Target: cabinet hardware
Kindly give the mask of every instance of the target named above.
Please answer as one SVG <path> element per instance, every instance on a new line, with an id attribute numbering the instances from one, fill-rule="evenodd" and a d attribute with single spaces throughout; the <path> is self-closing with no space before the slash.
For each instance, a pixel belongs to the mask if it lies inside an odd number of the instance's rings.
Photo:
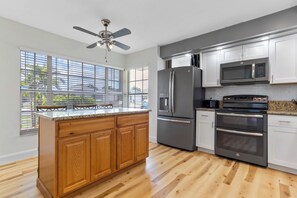
<path id="1" fill-rule="evenodd" d="M 278 121 L 278 122 L 283 123 L 291 123 L 291 121 L 280 121 L 282 120 Z"/>

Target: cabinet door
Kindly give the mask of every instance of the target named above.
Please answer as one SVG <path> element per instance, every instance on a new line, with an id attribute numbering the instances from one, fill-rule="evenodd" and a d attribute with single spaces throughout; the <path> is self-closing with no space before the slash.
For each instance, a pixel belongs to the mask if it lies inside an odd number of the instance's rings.
<path id="1" fill-rule="evenodd" d="M 221 50 L 221 63 L 226 63 L 240 61 L 242 60 L 242 46 L 238 46 L 234 47 L 228 48 Z"/>
<path id="2" fill-rule="evenodd" d="M 202 53 L 202 65 L 203 73 L 202 71 L 203 77 L 203 87 L 216 87 L 220 86 L 220 51 L 213 51 L 215 52 L 210 52 Z"/>
<path id="3" fill-rule="evenodd" d="M 144 124 L 140 125 L 136 125 L 135 128 L 135 155 L 136 161 L 138 161 L 146 158 L 147 156 L 148 158 L 148 143 L 149 141 L 148 124 Z"/>
<path id="4" fill-rule="evenodd" d="M 293 128 L 275 127 L 269 126 L 268 129 L 268 162 L 272 164 L 283 166 L 295 169 L 297 169 L 297 157 L 296 153 L 297 149 L 297 129 Z"/>
<path id="5" fill-rule="evenodd" d="M 107 130 L 91 134 L 91 180 L 94 181 L 99 179 L 111 173 L 115 170 L 115 138 L 113 130 Z"/>
<path id="6" fill-rule="evenodd" d="M 269 56 L 271 72 L 271 77 L 270 82 L 271 84 L 292 83 L 297 83 L 297 34 L 293 35 L 270 40 L 269 51 Z"/>
<path id="7" fill-rule="evenodd" d="M 75 137 L 62 139 L 58 140 L 59 149 L 58 152 L 59 167 L 58 168 L 58 189 L 59 195 L 66 193 L 79 188 L 89 183 L 90 181 L 90 135 L 83 135 Z"/>
<path id="8" fill-rule="evenodd" d="M 243 60 L 248 60 L 262 58 L 267 58 L 268 56 L 268 41 L 264 41 L 260 42 L 254 43 L 243 45 Z"/>
<path id="9" fill-rule="evenodd" d="M 196 132 L 196 145 L 198 148 L 203 148 L 208 149 L 214 151 L 214 138 L 215 127 L 214 129 L 215 113 L 213 112 L 201 111 L 197 111 Z"/>
<path id="10" fill-rule="evenodd" d="M 126 127 L 118 128 L 117 133 L 117 168 L 120 169 L 121 169 L 130 165 L 134 163 L 135 160 L 134 155 L 135 157 L 134 152 L 135 148 L 134 147 L 134 126 L 128 126 L 130 127 Z"/>

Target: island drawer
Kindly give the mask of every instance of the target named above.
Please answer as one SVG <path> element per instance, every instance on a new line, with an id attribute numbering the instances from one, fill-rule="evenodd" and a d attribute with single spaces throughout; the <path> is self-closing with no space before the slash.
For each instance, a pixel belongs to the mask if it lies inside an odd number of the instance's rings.
<path id="1" fill-rule="evenodd" d="M 149 115 L 148 113 L 144 113 L 142 114 L 136 114 L 130 115 L 118 116 L 117 119 L 117 126 L 120 127 L 133 125 L 137 124 L 146 123 L 149 121 Z"/>
<path id="2" fill-rule="evenodd" d="M 108 129 L 113 129 L 115 126 L 115 118 L 113 117 L 106 117 L 102 118 L 86 119 L 76 120 L 66 121 L 62 121 L 58 123 L 58 131 L 59 137 L 64 137 L 69 136 L 82 134 L 90 132 L 95 132 Z"/>

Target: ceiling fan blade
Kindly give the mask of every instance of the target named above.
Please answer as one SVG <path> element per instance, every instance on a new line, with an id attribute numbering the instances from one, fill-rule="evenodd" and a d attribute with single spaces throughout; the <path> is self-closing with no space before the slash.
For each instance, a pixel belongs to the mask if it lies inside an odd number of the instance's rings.
<path id="1" fill-rule="evenodd" d="M 122 43 L 117 41 L 113 41 L 113 44 L 118 47 L 122 49 L 126 50 L 130 49 L 130 46 L 128 46 Z"/>
<path id="2" fill-rule="evenodd" d="M 91 48 L 93 48 L 97 46 L 102 46 L 103 44 L 103 42 L 101 41 L 97 41 L 99 42 L 96 42 L 86 47 L 90 49 Z"/>
<path id="3" fill-rule="evenodd" d="M 127 35 L 131 34 L 131 31 L 129 29 L 125 28 L 122 29 L 116 32 L 111 34 L 112 37 L 115 38 L 121 37 Z"/>
<path id="4" fill-rule="evenodd" d="M 90 34 L 94 36 L 98 36 L 99 38 L 99 35 L 90 31 L 83 28 L 77 26 L 73 26 L 74 29 L 81 31 L 85 33 L 86 33 Z"/>
<path id="5" fill-rule="evenodd" d="M 96 47 L 98 42 L 96 42 L 92 44 L 86 47 L 90 49 Z"/>

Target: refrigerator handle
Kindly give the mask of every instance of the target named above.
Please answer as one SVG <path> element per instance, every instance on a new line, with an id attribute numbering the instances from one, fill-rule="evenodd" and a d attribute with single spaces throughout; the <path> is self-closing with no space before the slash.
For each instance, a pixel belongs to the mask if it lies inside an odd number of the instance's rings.
<path id="1" fill-rule="evenodd" d="M 171 112 L 174 112 L 175 111 L 174 98 L 175 83 L 175 72 L 173 69 L 171 83 L 172 84 L 171 87 L 172 91 L 171 89 Z"/>
<path id="2" fill-rule="evenodd" d="M 172 80 L 172 71 L 170 71 L 169 78 L 169 95 L 168 93 L 169 101 L 169 105 L 168 103 L 169 106 L 168 111 L 171 112 L 172 112 L 171 105 L 171 94 L 172 88 L 171 90 L 172 82 L 171 84 Z"/>

